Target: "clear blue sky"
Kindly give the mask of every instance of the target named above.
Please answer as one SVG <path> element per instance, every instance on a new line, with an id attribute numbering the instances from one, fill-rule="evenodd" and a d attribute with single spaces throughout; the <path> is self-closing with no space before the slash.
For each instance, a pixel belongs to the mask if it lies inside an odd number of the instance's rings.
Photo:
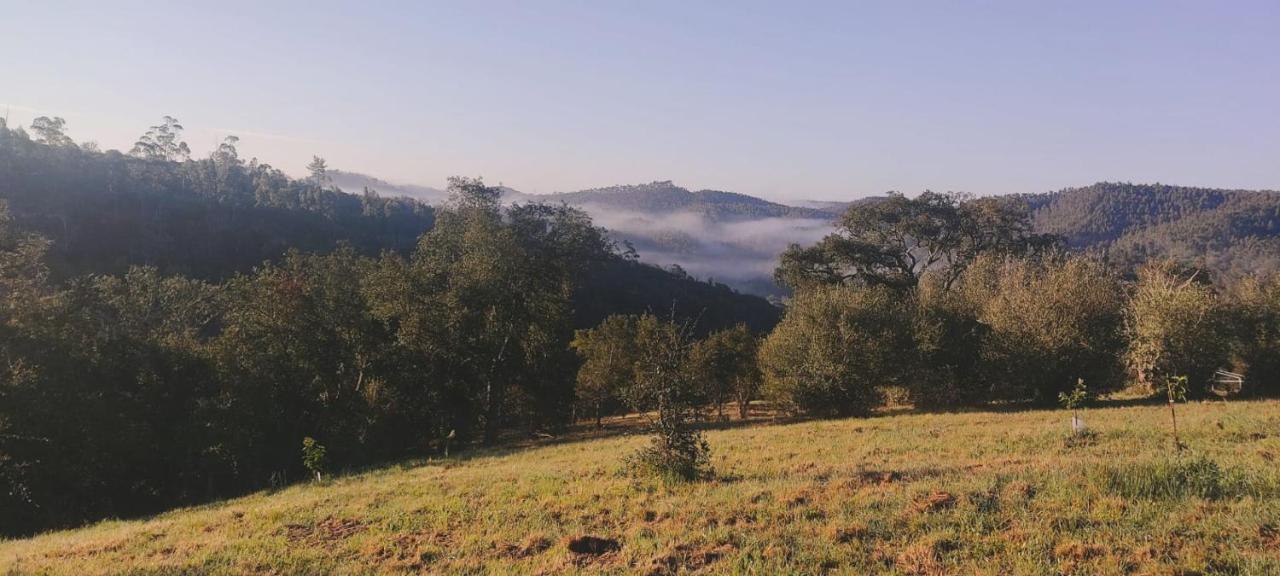
<path id="1" fill-rule="evenodd" d="M 528 191 L 543 192 L 666 179 L 694 188 L 710 187 L 785 199 L 843 199 L 892 190 L 960 190 L 983 194 L 1040 191 L 1107 180 L 1280 189 L 1280 1 L 744 2 L 584 1 L 344 3 L 308 2 L 79 2 L 0 0 L 0 113 L 8 107 L 11 123 L 25 123 L 37 114 L 62 115 L 74 138 L 126 150 L 136 136 L 165 113 L 181 118 L 196 154 L 206 154 L 225 130 L 242 136 L 242 150 L 297 175 L 313 153 L 335 166 L 398 181 L 440 185 L 449 174 L 478 175 Z"/>

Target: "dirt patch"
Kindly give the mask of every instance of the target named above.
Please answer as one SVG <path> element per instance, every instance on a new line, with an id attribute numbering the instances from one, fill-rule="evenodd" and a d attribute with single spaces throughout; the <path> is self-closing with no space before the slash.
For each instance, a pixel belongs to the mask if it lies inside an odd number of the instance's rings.
<path id="1" fill-rule="evenodd" d="M 666 553 L 653 559 L 649 568 L 646 572 L 647 576 L 673 576 L 680 573 L 697 571 L 714 563 L 734 553 L 737 549 L 730 544 L 697 547 L 682 544 L 676 546 Z"/>
<path id="2" fill-rule="evenodd" d="M 808 505 L 811 501 L 811 495 L 806 491 L 798 491 L 782 499 L 784 504 L 788 508 L 795 508 Z"/>
<path id="3" fill-rule="evenodd" d="M 1090 544 L 1074 541 L 1069 541 L 1056 545 L 1053 551 L 1054 556 L 1060 560 L 1067 560 L 1079 562 L 1102 556 L 1106 553 L 1106 549 L 1100 545 Z"/>
<path id="4" fill-rule="evenodd" d="M 832 539 L 836 542 L 842 544 L 847 544 L 867 538 L 868 534 L 868 530 L 862 526 L 847 526 L 845 527 L 839 527 L 832 530 Z"/>
<path id="5" fill-rule="evenodd" d="M 862 485 L 878 485 L 883 486 L 902 481 L 906 478 L 901 472 L 889 470 L 860 470 L 855 473 L 855 480 Z"/>
<path id="6" fill-rule="evenodd" d="M 450 541 L 450 534 L 437 532 L 414 532 L 400 535 L 388 542 L 376 544 L 364 552 L 379 563 L 409 570 L 420 570 L 438 558 L 444 548 Z"/>
<path id="7" fill-rule="evenodd" d="M 1269 549 L 1280 549 L 1280 525 L 1270 523 L 1259 526 L 1258 533 L 1259 539 L 1263 546 Z"/>
<path id="8" fill-rule="evenodd" d="M 521 544 L 504 544 L 497 547 L 500 555 L 507 558 L 516 559 L 531 557 L 545 551 L 550 548 L 553 544 L 551 540 L 539 535 L 531 535 L 524 540 Z"/>
<path id="9" fill-rule="evenodd" d="M 582 556 L 598 556 L 617 551 L 621 549 L 621 544 L 616 540 L 608 538 L 586 535 L 570 538 L 567 542 L 566 546 L 571 553 Z"/>
<path id="10" fill-rule="evenodd" d="M 285 534 L 291 542 L 307 541 L 326 542 L 342 541 L 357 532 L 364 529 L 364 523 L 356 519 L 328 517 L 312 525 L 302 524 L 289 524 L 285 526 Z"/>
<path id="11" fill-rule="evenodd" d="M 944 491 L 939 491 L 916 498 L 913 503 L 913 508 L 918 512 L 925 513 L 938 511 L 954 507 L 956 500 L 956 496 Z"/>

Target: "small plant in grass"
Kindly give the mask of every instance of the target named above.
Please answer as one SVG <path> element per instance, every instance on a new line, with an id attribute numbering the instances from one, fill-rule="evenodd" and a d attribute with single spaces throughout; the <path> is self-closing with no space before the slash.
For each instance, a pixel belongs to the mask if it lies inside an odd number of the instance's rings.
<path id="1" fill-rule="evenodd" d="M 318 482 L 322 479 L 322 474 L 326 468 L 327 464 L 327 453 L 326 448 L 311 437 L 304 437 L 302 445 L 302 450 L 303 464 L 315 477 Z"/>
<path id="2" fill-rule="evenodd" d="M 1079 418 L 1078 411 L 1088 399 L 1088 392 L 1083 378 L 1078 378 L 1076 384 L 1070 392 L 1064 392 L 1059 394 L 1059 400 L 1064 408 L 1072 412 L 1072 418 L 1071 422 L 1073 435 L 1078 435 L 1085 432 L 1083 421 Z"/>
<path id="3" fill-rule="evenodd" d="M 1180 452 L 1186 447 L 1180 440 L 1178 433 L 1175 403 L 1185 401 L 1186 397 L 1188 380 L 1186 376 L 1174 376 L 1168 378 L 1166 382 L 1166 388 L 1169 410 L 1170 410 L 1172 437 L 1174 445 L 1176 451 Z"/>

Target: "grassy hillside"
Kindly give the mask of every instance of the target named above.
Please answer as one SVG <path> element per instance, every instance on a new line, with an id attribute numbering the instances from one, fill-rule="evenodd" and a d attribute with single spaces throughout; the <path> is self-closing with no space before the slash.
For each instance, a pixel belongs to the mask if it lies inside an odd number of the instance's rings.
<path id="1" fill-rule="evenodd" d="M 711 432 L 716 480 L 670 487 L 622 474 L 622 458 L 644 441 L 634 436 L 562 443 L 511 452 L 477 453 L 455 461 L 416 463 L 174 512 L 143 521 L 106 522 L 89 528 L 0 543 L 0 573 L 394 573 L 424 570 L 434 573 L 706 573 L 1107 574 L 1280 574 L 1280 401 L 1193 404 L 1179 407 L 1179 424 L 1190 450 L 1180 459 L 1169 455 L 1168 410 L 1160 406 L 1099 408 L 1083 414 L 1097 438 L 1076 447 L 1064 442 L 1068 416 L 1062 411 L 991 412 L 888 415 L 874 418 L 754 426 Z"/>

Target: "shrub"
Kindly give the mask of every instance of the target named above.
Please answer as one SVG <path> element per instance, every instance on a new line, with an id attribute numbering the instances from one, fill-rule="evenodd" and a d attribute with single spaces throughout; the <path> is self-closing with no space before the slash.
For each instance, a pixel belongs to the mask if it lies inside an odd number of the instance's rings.
<path id="1" fill-rule="evenodd" d="M 1170 376 L 1185 375 L 1189 381 L 1188 395 L 1194 398 L 1203 397 L 1208 382 L 1214 371 L 1227 362 L 1229 338 L 1222 305 L 1205 275 L 1198 271 L 1186 272 L 1170 261 L 1148 265 L 1139 271 L 1138 281 L 1127 309 L 1127 324 L 1129 339 L 1128 362 L 1139 380 L 1152 392 L 1159 392 Z"/>
<path id="2" fill-rule="evenodd" d="M 1232 317 L 1237 328 L 1236 353 L 1245 365 L 1246 385 L 1253 393 L 1269 395 L 1280 395 L 1280 273 L 1263 279 L 1249 278 L 1235 284 L 1231 293 Z"/>
<path id="3" fill-rule="evenodd" d="M 782 321 L 765 340 L 760 351 L 760 363 L 764 378 L 765 394 L 780 405 L 793 411 L 825 416 L 865 414 L 882 401 L 881 387 L 902 382 L 912 367 L 914 352 L 910 323 L 910 302 L 900 294 L 885 288 L 860 288 L 841 286 L 822 286 L 801 291 L 791 302 Z"/>
<path id="4" fill-rule="evenodd" d="M 1037 259 L 983 258 L 962 278 L 961 295 L 967 300 L 987 332 L 981 343 L 981 379 L 991 387 L 993 400 L 1031 400 L 1048 405 L 1083 377 L 1095 392 L 1117 388 L 1123 383 L 1122 372 L 1124 294 L 1119 280 L 1100 263 L 1083 257 L 1056 255 Z"/>
<path id="5" fill-rule="evenodd" d="M 635 359 L 633 381 L 626 390 L 626 395 L 633 408 L 639 411 L 656 411 L 655 436 L 651 444 L 631 457 L 628 463 L 637 473 L 658 475 L 669 480 L 693 480 L 710 475 L 709 446 L 693 423 L 700 415 L 695 405 L 696 393 L 690 368 L 690 327 L 660 320 L 652 315 L 644 315 L 634 321 Z"/>
<path id="6" fill-rule="evenodd" d="M 304 437 L 302 444 L 302 456 L 304 465 L 315 477 L 317 481 L 322 480 L 322 474 L 325 470 L 327 465 L 327 453 L 326 448 L 311 437 Z"/>

